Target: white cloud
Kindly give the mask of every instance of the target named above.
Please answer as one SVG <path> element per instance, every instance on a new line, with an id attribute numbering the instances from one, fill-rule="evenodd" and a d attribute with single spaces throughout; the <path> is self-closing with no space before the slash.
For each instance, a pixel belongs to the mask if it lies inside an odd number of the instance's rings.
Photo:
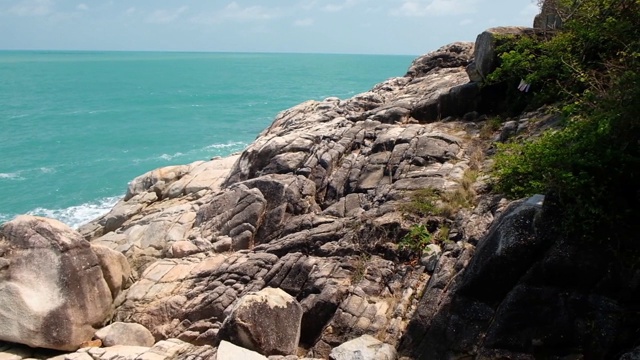
<path id="1" fill-rule="evenodd" d="M 129 8 L 125 11 L 125 15 L 130 16 L 134 14 L 136 12 L 136 8 L 135 7 L 131 7 Z"/>
<path id="2" fill-rule="evenodd" d="M 53 1 L 49 0 L 22 0 L 12 7 L 8 9 L 9 13 L 20 16 L 45 16 L 51 14 L 53 11 Z"/>
<path id="3" fill-rule="evenodd" d="M 300 27 L 304 27 L 313 25 L 315 21 L 314 20 L 313 18 L 306 18 L 302 19 L 299 19 L 295 21 L 294 21 L 293 25 L 296 26 Z"/>
<path id="4" fill-rule="evenodd" d="M 405 0 L 400 7 L 392 10 L 392 15 L 399 16 L 415 17 L 434 16 L 439 16 L 458 15 L 471 13 L 475 11 L 478 0 L 430 0 L 426 1 L 422 0 Z"/>
<path id="5" fill-rule="evenodd" d="M 150 23 L 161 24 L 167 24 L 172 22 L 179 18 L 182 14 L 188 10 L 188 6 L 183 6 L 176 9 L 167 10 L 169 9 L 160 9 L 155 11 L 149 15 L 145 20 Z"/>
<path id="6" fill-rule="evenodd" d="M 89 7 L 85 4 L 83 3 L 81 3 L 77 5 L 76 9 L 81 11 L 85 11 L 89 10 Z"/>
<path id="7" fill-rule="evenodd" d="M 297 6 L 302 9 L 308 11 L 314 9 L 317 5 L 317 1 L 313 0 L 314 1 L 304 1 L 300 2 Z"/>
<path id="8" fill-rule="evenodd" d="M 338 12 L 343 10 L 354 6 L 361 2 L 361 0 L 345 0 L 344 2 L 336 4 L 329 4 L 322 7 L 322 10 L 329 12 Z"/>
<path id="9" fill-rule="evenodd" d="M 241 7 L 237 2 L 233 1 L 219 11 L 211 13 L 202 13 L 195 16 L 190 19 L 193 23 L 208 24 L 214 24 L 226 21 L 237 21 L 241 22 L 258 21 L 264 21 L 273 19 L 282 16 L 282 11 L 277 8 L 267 8 L 259 5 L 253 6 Z"/>
<path id="10" fill-rule="evenodd" d="M 240 20 L 244 21 L 253 20 L 267 20 L 273 18 L 277 16 L 278 11 L 276 10 L 265 8 L 261 6 L 255 6 L 241 7 L 238 3 L 234 1 L 227 5 L 224 9 L 222 13 L 222 17 L 232 19 Z"/>

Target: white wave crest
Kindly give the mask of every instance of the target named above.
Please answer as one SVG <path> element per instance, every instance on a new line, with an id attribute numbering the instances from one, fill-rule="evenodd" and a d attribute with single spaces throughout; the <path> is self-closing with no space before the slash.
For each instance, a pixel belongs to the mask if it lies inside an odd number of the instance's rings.
<path id="1" fill-rule="evenodd" d="M 204 148 L 205 149 L 221 149 L 230 148 L 243 147 L 243 148 L 247 146 L 247 144 L 243 142 L 231 142 L 227 143 L 218 143 L 209 145 Z"/>
<path id="2" fill-rule="evenodd" d="M 20 172 L 16 172 L 12 173 L 0 173 L 0 179 L 17 180 L 21 180 L 25 179 L 21 177 Z"/>
<path id="3" fill-rule="evenodd" d="M 16 216 L 14 215 L 6 214 L 2 213 L 0 213 L 0 225 L 11 220 Z"/>
<path id="4" fill-rule="evenodd" d="M 163 154 L 159 157 L 165 160 L 169 161 L 175 158 L 180 157 L 185 155 L 184 153 L 178 152 L 172 155 L 167 154 Z"/>
<path id="5" fill-rule="evenodd" d="M 82 225 L 103 215 L 109 212 L 118 201 L 120 200 L 121 196 L 115 197 L 107 197 L 90 202 L 62 209 L 55 209 L 37 208 L 28 212 L 27 215 L 41 216 L 56 219 L 66 224 L 75 229 Z"/>

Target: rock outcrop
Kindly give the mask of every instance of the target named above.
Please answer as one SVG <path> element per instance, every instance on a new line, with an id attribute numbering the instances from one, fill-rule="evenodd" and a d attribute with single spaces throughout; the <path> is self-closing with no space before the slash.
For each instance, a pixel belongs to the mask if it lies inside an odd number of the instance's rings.
<path id="1" fill-rule="evenodd" d="M 471 59 L 472 43 L 456 43 L 416 60 L 405 77 L 390 79 L 367 92 L 346 100 L 334 98 L 304 103 L 283 112 L 243 153 L 228 158 L 157 170 L 137 178 L 130 186 L 127 196 L 108 214 L 81 229 L 87 240 L 123 252 L 139 275 L 116 310 L 114 320 L 139 323 L 150 330 L 156 339 L 176 338 L 196 344 L 214 344 L 220 341 L 220 328 L 241 297 L 268 287 L 280 288 L 296 299 L 302 307 L 300 345 L 314 356 L 327 357 L 332 348 L 360 335 L 370 334 L 391 345 L 396 345 L 415 307 L 416 299 L 429 275 L 422 266 L 411 265 L 407 252 L 398 248 L 397 241 L 412 223 L 403 216 L 402 206 L 416 189 L 429 188 L 445 193 L 459 188 L 465 173 L 483 166 L 482 152 L 477 143 L 479 124 L 459 121 L 433 122 L 465 110 L 457 105 L 475 101 L 463 89 L 469 81 L 464 68 Z M 456 240 L 477 239 L 493 216 L 467 213 L 458 220 L 435 219 L 435 227 L 442 221 L 465 223 L 465 229 L 452 233 Z"/>
<path id="2" fill-rule="evenodd" d="M 94 333 L 109 317 L 113 298 L 110 285 L 117 291 L 121 290 L 113 281 L 109 284 L 105 279 L 100 260 L 86 240 L 67 226 L 55 220 L 24 215 L 4 224 L 0 230 L 0 340 L 22 343 L 31 346 L 62 350 L 76 350 L 82 343 L 91 339 Z M 118 263 L 110 267 L 112 274 L 117 272 Z"/>
<path id="3" fill-rule="evenodd" d="M 589 358 L 600 359 L 619 358 L 621 348 L 632 346 L 637 342 L 638 321 L 634 299 L 640 294 L 637 282 L 628 280 L 630 275 L 620 271 L 619 259 L 608 254 L 600 253 L 597 247 L 564 237 L 557 227 L 558 209 L 552 196 L 545 199 L 543 205 L 541 196 L 535 196 L 527 200 L 512 203 L 495 222 L 486 236 L 479 244 L 473 257 L 470 250 L 464 250 L 451 260 L 442 259 L 429 283 L 401 345 L 401 351 L 417 359 L 452 358 L 466 357 L 480 359 Z"/>

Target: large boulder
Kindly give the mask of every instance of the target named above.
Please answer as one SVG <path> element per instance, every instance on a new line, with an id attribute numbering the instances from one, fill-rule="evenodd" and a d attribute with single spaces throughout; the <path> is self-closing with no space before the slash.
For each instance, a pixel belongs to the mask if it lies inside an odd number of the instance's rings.
<path id="1" fill-rule="evenodd" d="M 628 281 L 639 273 L 634 268 L 633 273 L 622 270 L 619 255 L 604 251 L 602 243 L 589 243 L 565 234 L 561 225 L 564 210 L 559 204 L 555 194 L 549 193 L 544 197 L 539 195 L 510 204 L 495 221 L 489 232 L 480 241 L 471 260 L 461 252 L 456 261 L 445 252 L 431 277 L 399 349 L 414 359 L 472 358 L 477 359 L 558 359 L 563 358 L 618 359 L 622 353 L 638 345 L 636 333 L 639 326 L 636 302 L 629 300 L 639 298 L 638 281 Z"/>
<path id="2" fill-rule="evenodd" d="M 99 330 L 95 334 L 95 338 L 101 340 L 102 344 L 107 347 L 120 345 L 152 347 L 155 341 L 155 340 L 150 331 L 140 324 L 132 323 L 115 322 Z"/>
<path id="3" fill-rule="evenodd" d="M 231 313 L 223 323 L 219 334 L 220 338 L 265 355 L 291 355 L 296 354 L 300 336 L 300 328 L 303 312 L 301 305 L 291 296 L 279 288 L 266 288 L 257 292 L 246 295 L 238 301 Z"/>
<path id="4" fill-rule="evenodd" d="M 25 344 L 34 347 L 41 347 L 62 350 L 75 350 L 84 342 L 91 339 L 95 331 L 107 318 L 111 309 L 112 295 L 104 276 L 98 258 L 92 250 L 89 243 L 78 233 L 60 222 L 54 220 L 24 215 L 20 216 L 0 227 L 0 340 Z"/>

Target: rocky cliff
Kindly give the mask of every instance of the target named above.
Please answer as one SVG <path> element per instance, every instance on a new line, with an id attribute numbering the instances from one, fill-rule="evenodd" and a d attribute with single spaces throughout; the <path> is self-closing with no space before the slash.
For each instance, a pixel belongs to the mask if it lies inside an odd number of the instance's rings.
<path id="1" fill-rule="evenodd" d="M 491 69 L 491 62 L 471 63 L 491 51 L 493 32 L 530 32 L 526 29 L 500 29 L 482 35 L 482 45 L 475 48 L 473 43 L 454 43 L 416 59 L 405 76 L 387 80 L 370 91 L 345 100 L 334 98 L 307 102 L 282 112 L 244 152 L 225 158 L 154 170 L 131 181 L 126 195 L 110 213 L 86 225 L 71 236 L 81 249 L 104 248 L 127 257 L 126 265 L 99 268 L 96 255 L 87 254 L 93 265 L 78 265 L 79 271 L 95 270 L 97 280 L 113 302 L 104 322 L 135 323 L 149 330 L 156 343 L 117 341 L 100 333 L 94 339 L 113 347 L 98 348 L 99 343 L 74 344 L 49 348 L 67 350 L 89 345 L 76 353 L 59 355 L 58 359 L 235 358 L 239 357 L 361 359 L 363 349 L 377 348 L 366 359 L 395 359 L 397 348 L 405 358 L 553 358 L 570 355 L 603 358 L 632 343 L 629 327 L 618 326 L 632 313 L 615 298 L 593 295 L 590 288 L 568 293 L 565 284 L 539 283 L 539 273 L 549 277 L 552 271 L 579 271 L 557 259 L 574 254 L 560 244 L 551 231 L 542 231 L 553 221 L 552 210 L 545 211 L 542 196 L 513 203 L 491 193 L 486 176 L 493 144 L 513 136 L 527 136 L 553 124 L 558 118 L 543 111 L 521 114 L 495 129 L 484 112 L 496 97 L 474 81 Z M 10 244 L 28 239 L 49 239 L 59 233 L 50 227 L 29 236 L 17 231 L 48 220 L 18 217 L 0 230 L 0 290 L 4 298 L 13 265 L 27 260 L 15 260 Z M 36 346 L 12 329 L 0 325 L 0 339 Z M 46 323 L 38 332 L 57 332 L 57 324 Z M 57 255 L 65 241 L 58 238 L 51 246 Z M 115 271 L 120 276 L 117 288 L 111 290 Z M 32 352 L 14 359 L 44 355 Z M 3 318 L 4 324 L 17 319 L 15 315 Z M 15 346 L 12 354 L 29 351 Z M 52 282 L 63 281 L 54 272 Z"/>

